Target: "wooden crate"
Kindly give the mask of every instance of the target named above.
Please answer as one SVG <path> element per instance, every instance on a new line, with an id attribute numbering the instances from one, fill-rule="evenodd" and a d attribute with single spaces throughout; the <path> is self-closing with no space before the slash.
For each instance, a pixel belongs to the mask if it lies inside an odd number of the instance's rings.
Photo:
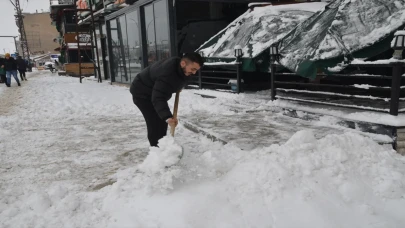
<path id="1" fill-rule="evenodd" d="M 66 72 L 66 75 L 75 76 L 79 76 L 79 63 L 67 63 L 63 65 Z M 92 63 L 82 63 L 81 75 L 84 76 L 89 76 L 94 75 L 94 64 Z"/>

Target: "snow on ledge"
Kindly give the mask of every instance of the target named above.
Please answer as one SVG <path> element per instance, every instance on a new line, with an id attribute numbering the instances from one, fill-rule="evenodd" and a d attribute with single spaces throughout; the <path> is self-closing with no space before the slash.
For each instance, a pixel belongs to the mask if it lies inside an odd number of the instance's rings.
<path id="1" fill-rule="evenodd" d="M 327 108 L 323 106 L 316 107 L 311 107 L 306 105 L 302 105 L 291 101 L 287 101 L 278 99 L 278 100 L 268 102 L 268 106 L 273 106 L 283 108 L 296 109 L 294 110 L 302 111 L 319 114 L 332 116 L 347 120 L 354 121 L 366 122 L 384 125 L 400 127 L 405 125 L 405 114 L 399 114 L 398 116 L 394 116 L 387 113 L 374 112 L 366 111 L 352 110 L 344 108 Z"/>
<path id="2" fill-rule="evenodd" d="M 394 36 L 401 35 L 405 35 L 405 30 L 397 30 L 399 31 L 395 32 Z"/>
<path id="3" fill-rule="evenodd" d="M 365 61 L 361 59 L 355 59 L 350 63 L 353 64 L 383 64 L 400 63 L 405 63 L 405 60 L 400 60 L 392 58 L 390 59 L 381 60 L 371 61 Z"/>
<path id="4" fill-rule="evenodd" d="M 230 79 L 228 82 L 228 84 L 237 84 L 237 79 Z M 245 80 L 241 79 L 241 83 L 244 83 L 244 81 Z"/>
<path id="5" fill-rule="evenodd" d="M 254 3 L 250 3 L 249 2 L 248 7 L 256 6 L 267 5 L 272 5 L 272 3 L 270 2 L 252 2 Z"/>
<path id="6" fill-rule="evenodd" d="M 205 62 L 204 65 L 207 66 L 223 65 L 237 65 L 242 63 L 240 62 L 232 61 L 234 62 Z"/>

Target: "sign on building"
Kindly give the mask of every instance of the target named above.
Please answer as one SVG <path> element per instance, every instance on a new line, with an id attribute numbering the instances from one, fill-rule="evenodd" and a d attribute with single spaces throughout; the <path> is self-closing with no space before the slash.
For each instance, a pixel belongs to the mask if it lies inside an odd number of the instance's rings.
<path id="1" fill-rule="evenodd" d="M 79 39 L 79 43 L 89 43 L 91 41 L 91 37 L 90 34 L 79 34 L 77 37 L 75 33 L 65 33 L 64 35 L 64 39 L 65 43 L 77 43 L 78 38 Z"/>
<path id="2" fill-rule="evenodd" d="M 76 42 L 78 39 L 80 43 L 87 43 L 91 41 L 91 37 L 90 34 L 79 34 L 78 37 L 76 35 L 75 38 Z"/>

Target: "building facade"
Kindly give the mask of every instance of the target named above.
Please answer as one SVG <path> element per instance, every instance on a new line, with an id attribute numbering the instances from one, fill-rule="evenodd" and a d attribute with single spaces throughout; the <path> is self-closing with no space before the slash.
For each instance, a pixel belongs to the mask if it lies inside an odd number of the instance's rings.
<path id="1" fill-rule="evenodd" d="M 26 34 L 29 50 L 30 48 L 31 55 L 47 54 L 48 53 L 56 54 L 60 52 L 53 50 L 60 45 L 54 42 L 54 39 L 59 36 L 58 32 L 55 28 L 51 23 L 52 22 L 49 16 L 49 12 L 44 12 L 42 13 L 23 13 L 24 18 L 23 20 L 25 27 Z M 21 53 L 21 51 L 18 52 Z"/>
<path id="2" fill-rule="evenodd" d="M 105 71 L 113 82 L 130 83 L 141 70 L 157 61 L 168 58 L 172 56 L 180 56 L 184 53 L 194 51 L 207 40 L 221 30 L 226 27 L 229 23 L 248 9 L 248 1 L 197 1 L 191 0 L 186 1 L 182 0 L 139 0 L 129 6 L 105 16 L 105 24 L 102 29 L 107 38 L 106 41 L 107 52 L 105 64 L 109 69 Z"/>
<path id="3" fill-rule="evenodd" d="M 75 26 L 79 24 L 81 28 L 80 32 L 90 32 L 89 28 L 94 29 L 96 34 L 94 38 L 93 53 L 86 53 L 88 63 L 100 63 L 94 67 L 101 70 L 101 76 L 114 82 L 130 83 L 141 70 L 157 61 L 173 56 L 180 56 L 184 53 L 194 51 L 211 37 L 223 29 L 231 22 L 247 10 L 251 1 L 247 0 L 51 0 L 51 16 L 59 32 L 62 40 L 66 38 L 64 34 L 77 32 Z M 61 54 L 65 57 L 67 64 L 77 61 L 77 53 L 66 43 L 61 42 Z M 284 0 L 285 3 L 294 3 L 311 0 Z M 270 2 L 262 0 L 254 2 Z M 273 1 L 279 3 L 281 1 Z"/>

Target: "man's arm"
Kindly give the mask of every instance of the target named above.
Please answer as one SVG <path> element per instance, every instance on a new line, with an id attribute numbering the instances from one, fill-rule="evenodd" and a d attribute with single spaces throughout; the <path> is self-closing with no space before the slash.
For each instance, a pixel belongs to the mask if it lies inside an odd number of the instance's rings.
<path id="1" fill-rule="evenodd" d="M 173 116 L 168 105 L 167 101 L 172 95 L 173 87 L 171 83 L 170 82 L 170 78 L 165 76 L 162 76 L 157 79 L 153 88 L 152 95 L 152 102 L 155 109 L 161 119 L 167 121 L 168 119 L 173 117 Z"/>

